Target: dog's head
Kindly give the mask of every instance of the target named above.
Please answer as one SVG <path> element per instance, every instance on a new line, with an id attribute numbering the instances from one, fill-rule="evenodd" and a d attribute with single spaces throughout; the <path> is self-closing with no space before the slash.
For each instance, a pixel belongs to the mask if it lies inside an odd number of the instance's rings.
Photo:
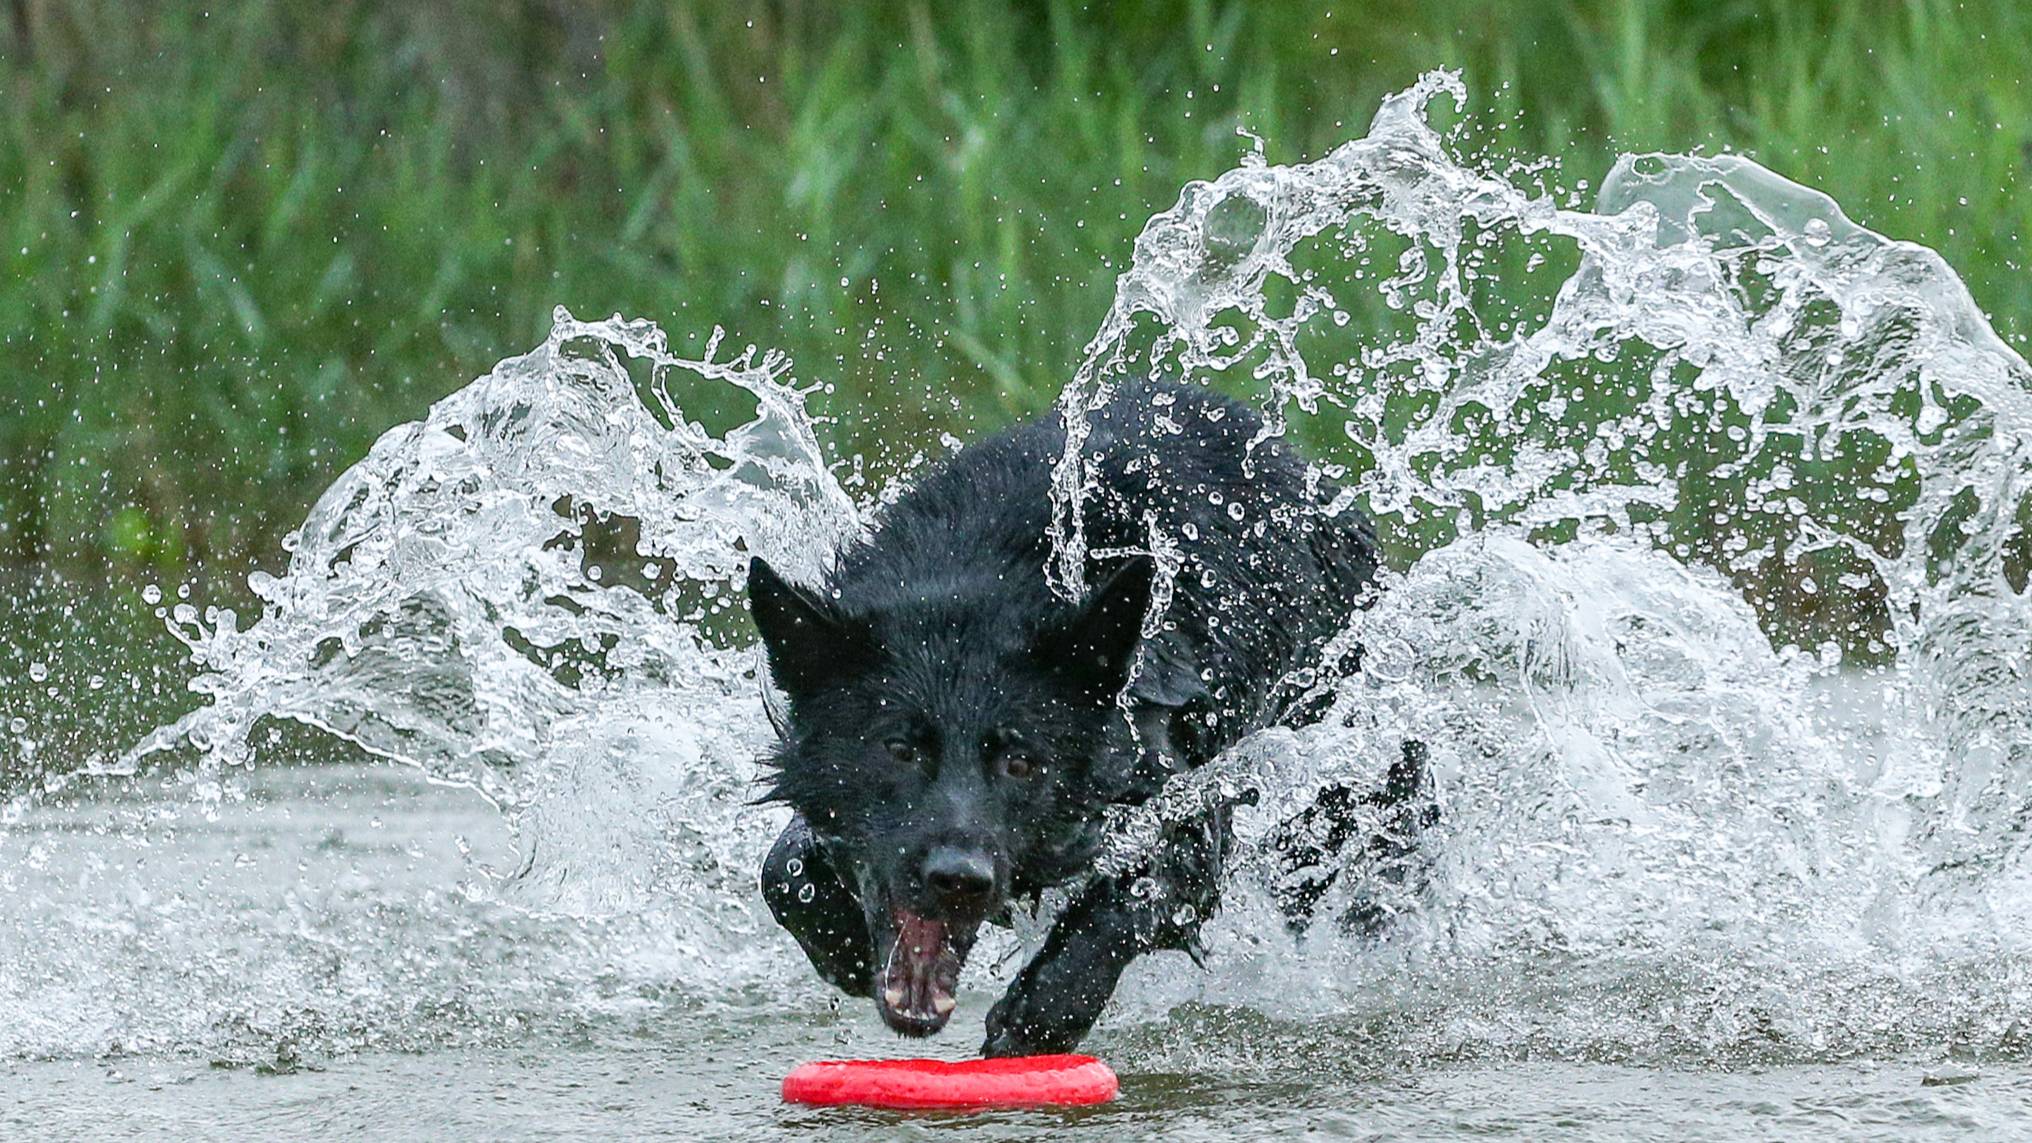
<path id="1" fill-rule="evenodd" d="M 886 1023 L 906 1035 L 929 1035 L 943 1027 L 954 1008 L 959 969 L 983 921 L 1006 908 L 1014 895 L 1062 881 L 1092 859 L 1104 787 L 1135 746 L 1117 701 L 1134 663 L 1153 584 L 1154 563 L 1140 556 L 1121 565 L 1079 605 L 1025 606 L 956 589 L 901 597 L 863 614 L 784 581 L 759 558 L 751 566 L 748 594 L 775 681 L 790 700 L 769 794 L 802 813 L 861 897 L 873 940 L 876 1001 Z"/>

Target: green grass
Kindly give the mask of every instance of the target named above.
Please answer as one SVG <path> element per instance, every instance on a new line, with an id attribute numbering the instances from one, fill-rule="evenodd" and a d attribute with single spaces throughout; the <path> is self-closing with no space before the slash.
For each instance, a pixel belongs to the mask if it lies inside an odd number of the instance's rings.
<path id="1" fill-rule="evenodd" d="M 21 0 L 0 40 L 8 113 L 0 132 L 0 566 L 228 578 L 268 563 L 318 491 L 386 429 L 543 335 L 552 306 L 657 317 L 680 343 L 711 332 L 789 351 L 803 380 L 826 382 L 836 444 L 884 470 L 941 429 L 963 434 L 1043 405 L 1063 382 L 1104 310 L 1134 232 L 1186 182 L 1233 166 L 1247 125 L 1279 162 L 1317 154 L 1362 131 L 1378 99 L 1434 65 L 1464 68 L 1482 142 L 1505 153 L 1560 156 L 1563 182 L 1597 181 L 1619 149 L 1736 149 L 1831 193 L 1867 226 L 1939 247 L 2015 343 L 2032 327 L 2032 288 L 2019 261 L 2032 202 L 2016 193 L 2032 147 L 2032 19 L 2010 4 L 1606 0 L 1489 6 L 1455 1 L 1082 6 L 1060 2 L 403 5 L 242 3 L 215 7 Z"/>

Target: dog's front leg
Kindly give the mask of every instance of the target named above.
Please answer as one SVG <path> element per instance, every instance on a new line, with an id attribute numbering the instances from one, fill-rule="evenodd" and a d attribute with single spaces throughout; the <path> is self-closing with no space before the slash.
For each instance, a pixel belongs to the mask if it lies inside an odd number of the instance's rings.
<path id="1" fill-rule="evenodd" d="M 1218 905 L 1223 860 L 1231 840 L 1230 813 L 1224 808 L 1201 818 L 1172 826 L 1148 864 L 1133 872 L 1095 880 L 1078 893 L 1048 935 L 1044 947 L 1022 970 L 987 1016 L 986 1057 L 1067 1052 L 1076 1047 L 1099 1017 L 1128 965 L 1139 955 L 1154 950 L 1182 950 L 1200 958 L 1199 927 Z"/>
<path id="2" fill-rule="evenodd" d="M 820 976 L 849 995 L 867 997 L 873 994 L 873 947 L 862 905 L 802 815 L 793 817 L 766 857 L 760 881 L 764 897 L 777 921 L 795 938 Z"/>

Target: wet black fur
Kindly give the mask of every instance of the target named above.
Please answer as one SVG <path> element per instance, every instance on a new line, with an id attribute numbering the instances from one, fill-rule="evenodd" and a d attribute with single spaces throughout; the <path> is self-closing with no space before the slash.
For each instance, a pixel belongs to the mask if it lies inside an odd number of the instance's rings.
<path id="1" fill-rule="evenodd" d="M 1257 441 L 1262 422 L 1251 410 L 1201 389 L 1150 384 L 1126 387 L 1094 418 L 1088 450 L 1095 476 L 1085 503 L 1091 592 L 1076 606 L 1056 598 L 1047 583 L 1050 472 L 1065 442 L 1056 414 L 971 446 L 923 478 L 884 513 L 872 535 L 841 553 L 818 589 L 792 587 L 757 559 L 749 590 L 775 681 L 790 700 L 769 794 L 797 811 L 763 872 L 764 896 L 825 978 L 854 995 L 872 995 L 894 906 L 950 919 L 969 945 L 974 924 L 1014 900 L 1090 872 L 1106 806 L 1144 801 L 1176 770 L 1197 765 L 1283 714 L 1289 673 L 1312 662 L 1367 596 L 1377 567 L 1373 533 L 1358 512 L 1323 513 L 1335 491 L 1276 439 Z M 1157 949 L 1197 950 L 1198 924 L 1216 908 L 1229 832 L 1225 808 L 1174 827 L 1147 868 L 1085 881 L 1034 958 L 988 1015 L 986 1054 L 1067 1051 L 1087 1033 L 1133 957 Z M 924 886 L 925 854 L 938 847 L 980 855 L 993 868 L 993 892 L 975 907 L 944 904 Z M 1153 525 L 1179 560 L 1159 632 L 1145 640 L 1139 628 L 1162 575 L 1148 555 L 1105 554 L 1111 549 L 1149 550 Z M 924 1035 L 944 1024 L 891 1020 L 899 1031 Z"/>

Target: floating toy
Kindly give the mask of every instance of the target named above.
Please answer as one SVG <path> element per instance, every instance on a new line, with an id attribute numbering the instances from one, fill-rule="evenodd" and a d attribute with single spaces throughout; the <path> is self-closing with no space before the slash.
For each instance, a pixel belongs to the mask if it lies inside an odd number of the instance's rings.
<path id="1" fill-rule="evenodd" d="M 811 1062 L 794 1069 L 782 1083 L 784 1102 L 819 1105 L 853 1105 L 897 1109 L 979 1109 L 1000 1107 L 1089 1105 L 1109 1101 L 1118 1094 L 1118 1079 L 1109 1067 L 1093 1056 L 1063 1054 L 954 1061 L 907 1059 Z"/>

